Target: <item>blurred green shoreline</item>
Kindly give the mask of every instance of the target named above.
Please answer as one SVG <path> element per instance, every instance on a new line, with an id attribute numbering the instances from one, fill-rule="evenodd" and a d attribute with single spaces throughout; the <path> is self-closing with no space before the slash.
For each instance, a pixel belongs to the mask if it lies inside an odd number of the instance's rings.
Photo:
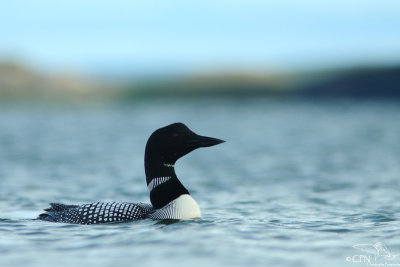
<path id="1" fill-rule="evenodd" d="M 321 70 L 276 74 L 242 73 L 238 72 L 226 73 L 199 74 L 172 78 L 162 78 L 158 77 L 135 79 L 126 78 L 117 82 L 101 78 L 88 78 L 76 73 L 41 74 L 21 64 L 5 62 L 0 64 L 0 102 L 31 101 L 131 101 L 151 98 L 174 97 L 198 97 L 202 96 L 213 97 L 292 97 L 290 96 L 313 98 L 331 97 L 352 98 L 400 98 L 400 66 L 388 67 L 365 67 Z"/>

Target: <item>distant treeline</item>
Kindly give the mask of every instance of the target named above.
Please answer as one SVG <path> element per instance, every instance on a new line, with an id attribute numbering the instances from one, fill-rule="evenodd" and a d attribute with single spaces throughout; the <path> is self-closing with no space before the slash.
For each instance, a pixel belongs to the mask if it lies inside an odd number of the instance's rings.
<path id="1" fill-rule="evenodd" d="M 76 74 L 40 75 L 28 68 L 21 65 L 8 63 L 0 65 L 0 100 L 6 101 L 12 99 L 39 100 L 90 100 L 94 99 L 111 100 L 133 100 L 146 98 L 167 97 L 227 96 L 232 97 L 283 97 L 292 96 L 312 98 L 319 97 L 384 98 L 400 98 L 400 67 L 374 68 L 360 68 L 290 73 L 277 75 L 240 73 L 226 74 L 208 74 L 176 78 L 126 79 L 115 84 L 111 81 L 107 82 L 94 78 L 88 79 Z"/>
<path id="2" fill-rule="evenodd" d="M 298 91 L 300 94 L 309 97 L 341 97 L 364 98 L 400 98 L 400 67 L 395 68 L 377 69 L 364 69 L 352 71 L 319 84 L 315 84 Z"/>
<path id="3" fill-rule="evenodd" d="M 169 81 L 145 81 L 130 87 L 125 88 L 126 97 L 130 98 L 156 96 L 197 96 L 201 95 L 212 96 L 254 97 L 265 96 L 298 96 L 310 98 L 318 97 L 365 98 L 400 98 L 400 67 L 394 67 L 390 68 L 364 68 L 333 70 L 288 74 L 264 76 L 256 75 L 219 75 L 205 76 Z"/>

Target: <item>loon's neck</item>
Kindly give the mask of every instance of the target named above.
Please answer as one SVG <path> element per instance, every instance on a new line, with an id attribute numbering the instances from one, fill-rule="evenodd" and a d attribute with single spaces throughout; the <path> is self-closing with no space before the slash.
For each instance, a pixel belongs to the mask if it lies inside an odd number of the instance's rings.
<path id="1" fill-rule="evenodd" d="M 158 160 L 154 158 L 146 156 L 145 159 L 145 166 L 146 180 L 150 193 L 150 199 L 152 204 L 155 209 L 158 209 L 163 207 L 180 196 L 184 194 L 189 194 L 188 190 L 184 187 L 178 179 L 175 172 L 173 163 L 169 163 Z"/>

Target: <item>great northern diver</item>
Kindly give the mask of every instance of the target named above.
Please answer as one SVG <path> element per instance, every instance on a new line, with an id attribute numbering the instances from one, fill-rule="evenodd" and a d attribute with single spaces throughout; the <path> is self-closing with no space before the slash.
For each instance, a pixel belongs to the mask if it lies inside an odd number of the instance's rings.
<path id="1" fill-rule="evenodd" d="M 190 195 L 188 191 L 177 178 L 174 168 L 175 162 L 181 157 L 198 148 L 212 146 L 225 142 L 222 140 L 198 135 L 191 131 L 187 126 L 182 123 L 175 123 L 159 129 L 152 133 L 146 144 L 144 161 L 146 178 L 147 185 L 150 192 L 150 196 L 151 204 L 135 203 L 118 203 L 114 202 L 110 203 L 104 203 L 100 202 L 80 205 L 68 205 L 57 203 L 51 203 L 49 208 L 45 209 L 46 212 L 39 215 L 38 219 L 47 221 L 80 224 L 93 224 L 115 222 L 124 222 L 147 218 L 158 219 L 192 219 L 201 217 L 201 213 L 197 203 Z"/>

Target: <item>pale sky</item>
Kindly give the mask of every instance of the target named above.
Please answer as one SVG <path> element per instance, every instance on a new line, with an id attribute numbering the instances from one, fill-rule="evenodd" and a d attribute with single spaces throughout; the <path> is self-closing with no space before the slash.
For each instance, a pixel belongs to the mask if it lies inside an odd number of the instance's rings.
<path id="1" fill-rule="evenodd" d="M 41 0 L 23 1 L 13 0 L 0 3 L 0 58 L 15 58 L 29 62 L 45 71 L 68 68 L 90 73 L 113 72 L 136 72 L 201 71 L 209 69 L 269 69 L 284 70 L 370 64 L 400 64 L 400 0 L 335 0 L 262 1 L 250 0 L 242 1 L 226 0 L 180 1 L 157 1 L 153 0 L 137 1 L 71 0 L 67 1 Z"/>

